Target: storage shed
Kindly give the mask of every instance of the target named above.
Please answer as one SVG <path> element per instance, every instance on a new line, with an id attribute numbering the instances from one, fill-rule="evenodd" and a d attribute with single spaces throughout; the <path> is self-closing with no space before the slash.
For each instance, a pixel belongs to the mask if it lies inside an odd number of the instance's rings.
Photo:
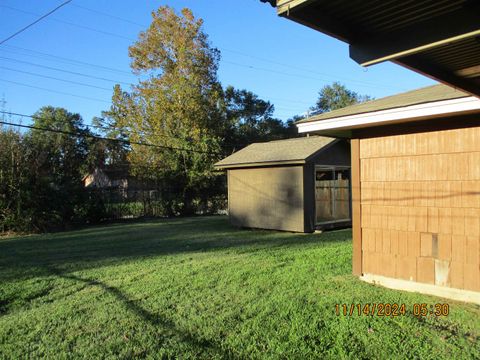
<path id="1" fill-rule="evenodd" d="M 252 144 L 215 164 L 216 169 L 227 169 L 228 185 L 228 206 L 231 223 L 237 226 L 280 230 L 298 232 L 312 232 L 319 227 L 333 227 L 350 223 L 350 147 L 349 141 L 317 136 Z"/>
<path id="2" fill-rule="evenodd" d="M 421 292 L 480 303 L 480 99 L 444 85 L 436 85 L 318 115 L 297 123 L 299 132 L 351 138 L 351 147 L 353 235 L 353 270 L 364 280 L 395 288 Z"/>

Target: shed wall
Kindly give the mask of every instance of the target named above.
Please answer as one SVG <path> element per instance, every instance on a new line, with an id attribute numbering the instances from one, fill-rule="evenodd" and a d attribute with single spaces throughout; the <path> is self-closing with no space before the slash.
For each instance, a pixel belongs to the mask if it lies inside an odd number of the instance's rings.
<path id="1" fill-rule="evenodd" d="M 347 166 L 351 165 L 350 156 L 350 143 L 345 140 L 341 140 L 336 142 L 322 151 L 312 159 L 314 164 L 321 165 Z"/>
<path id="2" fill-rule="evenodd" d="M 476 291 L 480 291 L 480 127 L 467 128 L 360 139 L 360 151 L 362 272 L 424 283 Z"/>
<path id="3" fill-rule="evenodd" d="M 237 226 L 301 232 L 305 232 L 304 205 L 304 195 L 303 166 L 284 166 L 280 167 L 233 169 L 228 170 L 228 180 L 229 214 L 232 224 Z"/>

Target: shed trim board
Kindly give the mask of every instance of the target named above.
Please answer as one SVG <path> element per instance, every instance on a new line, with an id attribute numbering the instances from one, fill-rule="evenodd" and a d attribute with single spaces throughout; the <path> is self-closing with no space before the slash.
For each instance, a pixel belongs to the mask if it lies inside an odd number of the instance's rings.
<path id="1" fill-rule="evenodd" d="M 303 165 L 307 162 L 304 160 L 292 160 L 290 161 L 282 161 L 262 162 L 240 163 L 236 164 L 220 165 L 215 165 L 215 168 L 219 170 L 225 169 L 248 168 L 267 167 L 280 166 L 299 165 Z"/>
<path id="2" fill-rule="evenodd" d="M 480 110 L 480 99 L 473 97 L 468 97 L 456 99 L 446 100 L 397 108 L 377 111 L 314 121 L 297 123 L 298 133 L 306 133 L 325 130 L 332 130 L 351 129 L 372 126 L 376 126 L 399 122 L 411 122 L 427 118 L 463 114 Z"/>
<path id="3" fill-rule="evenodd" d="M 351 139 L 351 195 L 352 239 L 353 243 L 352 264 L 352 271 L 354 275 L 362 275 L 362 240 L 361 217 L 361 177 L 360 173 L 361 169 L 360 156 L 360 139 Z"/>

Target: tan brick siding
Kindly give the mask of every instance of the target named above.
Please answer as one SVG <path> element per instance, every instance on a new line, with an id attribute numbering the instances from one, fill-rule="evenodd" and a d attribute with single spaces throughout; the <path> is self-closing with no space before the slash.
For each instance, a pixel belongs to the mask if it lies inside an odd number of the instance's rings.
<path id="1" fill-rule="evenodd" d="M 476 291 L 480 291 L 480 127 L 373 138 L 360 140 L 362 256 L 363 272 L 414 281 Z"/>

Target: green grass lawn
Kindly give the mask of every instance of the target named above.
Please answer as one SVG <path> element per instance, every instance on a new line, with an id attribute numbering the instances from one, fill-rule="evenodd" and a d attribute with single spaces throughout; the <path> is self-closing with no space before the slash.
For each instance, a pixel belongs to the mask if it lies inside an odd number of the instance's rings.
<path id="1" fill-rule="evenodd" d="M 480 357 L 480 307 L 439 298 L 386 289 L 364 283 L 351 275 L 351 231 L 347 230 L 305 235 L 267 231 L 234 229 L 230 226 L 226 217 L 200 217 L 102 226 L 71 232 L 0 239 L 0 358 L 144 358 L 293 358 L 297 359 L 320 358 L 388 358 L 463 359 Z M 368 303 L 405 303 L 408 309 L 420 302 L 431 304 L 449 302 L 451 314 L 447 317 L 415 317 L 411 314 L 397 317 L 339 316 L 335 315 L 335 304 Z"/>

